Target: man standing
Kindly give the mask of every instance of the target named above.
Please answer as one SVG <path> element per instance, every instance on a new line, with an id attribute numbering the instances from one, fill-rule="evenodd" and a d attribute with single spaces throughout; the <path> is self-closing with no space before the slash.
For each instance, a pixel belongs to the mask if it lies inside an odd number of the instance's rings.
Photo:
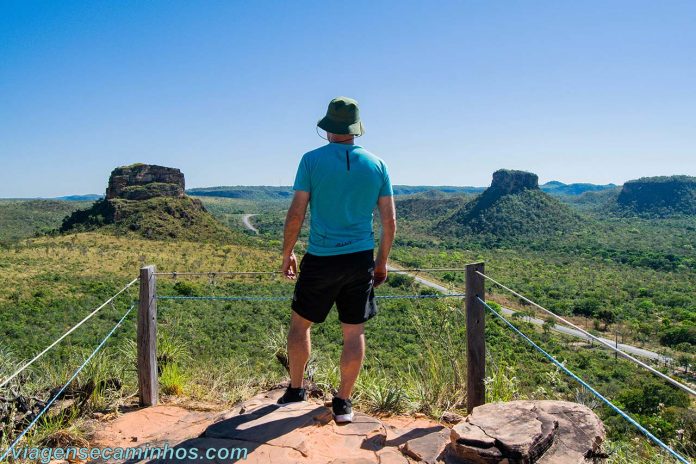
<path id="1" fill-rule="evenodd" d="M 339 96 L 330 102 L 326 116 L 317 123 L 318 127 L 326 131 L 329 143 L 304 155 L 299 166 L 293 188 L 295 193 L 285 221 L 282 271 L 290 280 L 298 277 L 297 261 L 293 251 L 309 204 L 311 211 L 311 225 L 307 251 L 299 267 L 300 273 L 295 288 L 288 341 L 288 352 L 291 384 L 278 403 L 284 404 L 306 400 L 306 392 L 303 386 L 304 371 L 311 351 L 310 332 L 311 324 L 323 322 L 335 302 L 343 331 L 343 347 L 340 364 L 341 384 L 332 402 L 335 422 L 352 422 L 353 415 L 350 397 L 361 367 L 365 350 L 364 324 L 378 313 L 373 288 L 387 280 L 387 262 L 396 229 L 395 210 L 391 182 L 384 161 L 353 142 L 364 132 L 356 100 Z M 373 211 L 376 205 L 379 209 L 382 231 L 376 261 L 374 255 Z"/>

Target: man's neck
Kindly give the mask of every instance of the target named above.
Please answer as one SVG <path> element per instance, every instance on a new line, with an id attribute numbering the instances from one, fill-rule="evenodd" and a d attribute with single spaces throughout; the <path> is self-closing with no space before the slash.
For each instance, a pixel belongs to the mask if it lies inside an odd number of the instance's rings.
<path id="1" fill-rule="evenodd" d="M 351 138 L 341 140 L 337 140 L 335 139 L 331 140 L 332 143 L 347 144 L 354 144 L 354 137 L 349 137 Z"/>

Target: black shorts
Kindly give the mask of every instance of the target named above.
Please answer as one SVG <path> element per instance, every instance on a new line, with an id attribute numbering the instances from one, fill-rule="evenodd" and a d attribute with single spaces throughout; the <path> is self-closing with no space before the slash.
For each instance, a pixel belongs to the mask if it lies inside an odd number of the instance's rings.
<path id="1" fill-rule="evenodd" d="M 323 322 L 336 302 L 340 322 L 350 324 L 362 324 L 377 314 L 377 308 L 374 296 L 373 283 L 375 262 L 373 256 L 373 250 L 333 256 L 318 256 L 306 253 L 300 264 L 300 272 L 293 296 L 292 309 L 302 317 L 316 323 Z"/>

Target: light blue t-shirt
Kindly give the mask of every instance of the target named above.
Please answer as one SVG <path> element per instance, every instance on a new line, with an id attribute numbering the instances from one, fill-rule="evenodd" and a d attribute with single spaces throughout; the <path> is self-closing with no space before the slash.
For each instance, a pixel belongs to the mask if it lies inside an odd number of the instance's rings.
<path id="1" fill-rule="evenodd" d="M 304 154 L 299 165 L 293 189 L 310 193 L 311 220 L 308 253 L 319 256 L 339 255 L 373 249 L 375 244 L 373 229 L 373 212 L 380 196 L 393 196 L 393 191 L 386 164 L 379 158 L 358 145 L 331 143 Z"/>

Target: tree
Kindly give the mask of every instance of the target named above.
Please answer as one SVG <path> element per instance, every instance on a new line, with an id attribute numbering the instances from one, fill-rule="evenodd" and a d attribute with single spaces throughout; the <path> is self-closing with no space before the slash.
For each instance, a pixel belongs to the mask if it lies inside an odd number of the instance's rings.
<path id="1" fill-rule="evenodd" d="M 629 412 L 647 415 L 658 413 L 661 407 L 665 407 L 674 406 L 682 408 L 688 408 L 690 404 L 690 399 L 688 395 L 672 386 L 654 379 L 646 380 L 646 384 L 642 386 L 625 389 L 619 394 L 617 399 Z"/>
<path id="2" fill-rule="evenodd" d="M 544 333 L 548 335 L 553 328 L 555 327 L 555 323 L 554 319 L 550 318 L 546 318 L 543 324 L 542 328 Z"/>
<path id="3" fill-rule="evenodd" d="M 606 331 L 608 324 L 615 322 L 616 318 L 615 313 L 611 310 L 607 308 L 603 308 L 597 312 L 597 316 L 604 324 L 604 331 Z"/>
<path id="4" fill-rule="evenodd" d="M 574 305 L 572 310 L 574 314 L 589 317 L 593 316 L 597 310 L 601 307 L 601 302 L 597 298 L 592 297 L 586 298 L 576 301 Z"/>
<path id="5" fill-rule="evenodd" d="M 681 354 L 677 356 L 677 362 L 679 366 L 685 369 L 685 373 L 688 374 L 689 367 L 693 361 L 693 359 L 692 355 L 688 354 Z"/>

